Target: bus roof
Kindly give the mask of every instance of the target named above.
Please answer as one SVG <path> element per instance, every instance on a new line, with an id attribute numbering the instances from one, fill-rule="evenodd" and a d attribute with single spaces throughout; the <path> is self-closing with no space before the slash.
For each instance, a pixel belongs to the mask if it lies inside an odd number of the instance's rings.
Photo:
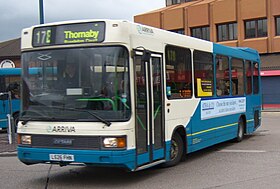
<path id="1" fill-rule="evenodd" d="M 259 52 L 254 49 L 245 47 L 232 47 L 221 45 L 222 44 L 213 43 L 213 53 L 216 54 L 224 55 L 237 58 L 243 58 L 243 59 L 255 61 L 260 62 Z"/>

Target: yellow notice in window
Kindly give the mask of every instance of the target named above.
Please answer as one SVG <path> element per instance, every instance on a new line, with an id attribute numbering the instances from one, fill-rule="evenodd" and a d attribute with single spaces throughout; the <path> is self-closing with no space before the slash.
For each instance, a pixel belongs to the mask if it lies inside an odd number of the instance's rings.
<path id="1" fill-rule="evenodd" d="M 203 97 L 210 96 L 214 95 L 212 93 L 212 81 L 210 80 L 202 80 L 201 78 L 197 78 L 197 95 Z"/>

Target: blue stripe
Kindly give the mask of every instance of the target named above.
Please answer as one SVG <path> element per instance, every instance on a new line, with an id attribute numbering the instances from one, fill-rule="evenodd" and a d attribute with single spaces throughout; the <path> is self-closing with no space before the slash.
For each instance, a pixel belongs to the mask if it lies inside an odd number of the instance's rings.
<path id="1" fill-rule="evenodd" d="M 131 170 L 135 169 L 135 163 L 136 155 L 135 150 L 129 150 L 115 151 L 107 150 L 109 151 L 86 150 L 74 150 L 56 149 L 34 148 L 22 147 L 18 147 L 18 157 L 22 162 L 31 164 L 40 163 L 45 163 L 49 162 L 49 154 L 69 154 L 74 155 L 74 159 L 75 159 L 73 163 L 83 163 L 91 165 L 108 166 L 119 167 L 123 167 Z"/>

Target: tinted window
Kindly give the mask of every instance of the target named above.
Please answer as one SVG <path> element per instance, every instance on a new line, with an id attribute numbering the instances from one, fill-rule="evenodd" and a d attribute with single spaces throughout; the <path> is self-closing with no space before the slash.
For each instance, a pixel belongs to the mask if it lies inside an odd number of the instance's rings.
<path id="1" fill-rule="evenodd" d="M 191 98 L 192 94 L 192 81 L 191 60 L 191 52 L 189 49 L 171 46 L 167 46 L 166 49 L 166 77 L 167 93 L 167 97 L 170 99 L 187 98 Z"/>
<path id="2" fill-rule="evenodd" d="M 248 38 L 267 37 L 267 19 L 259 19 L 261 20 L 257 20 L 247 21 L 245 23 L 245 37 Z"/>
<path id="3" fill-rule="evenodd" d="M 213 57 L 212 53 L 204 52 L 195 50 L 194 53 L 194 64 L 195 84 L 195 94 L 197 97 L 212 96 L 213 96 Z"/>
<path id="4" fill-rule="evenodd" d="M 201 39 L 208 40 L 209 42 L 210 38 L 210 30 L 208 25 L 207 27 L 203 27 L 193 28 L 191 30 L 191 36 Z"/>
<path id="5" fill-rule="evenodd" d="M 237 39 L 237 25 L 236 23 L 232 23 L 230 24 L 226 24 L 218 25 L 217 30 L 218 28 L 218 41 L 222 41 L 235 40 Z"/>
<path id="6" fill-rule="evenodd" d="M 225 96 L 230 94 L 229 76 L 229 64 L 228 57 L 226 56 L 217 55 L 216 58 L 216 92 L 217 96 Z"/>
<path id="7" fill-rule="evenodd" d="M 243 60 L 233 58 L 231 61 L 231 81 L 232 95 L 244 95 L 244 75 Z"/>

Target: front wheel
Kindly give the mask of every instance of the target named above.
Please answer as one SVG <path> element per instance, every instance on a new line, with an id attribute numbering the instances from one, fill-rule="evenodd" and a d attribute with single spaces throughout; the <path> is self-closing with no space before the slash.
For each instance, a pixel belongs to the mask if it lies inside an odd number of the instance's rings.
<path id="1" fill-rule="evenodd" d="M 170 156 L 170 160 L 162 165 L 164 166 L 162 167 L 169 167 L 177 165 L 181 160 L 183 155 L 183 141 L 181 137 L 178 133 L 175 133 L 172 137 L 171 141 Z"/>

